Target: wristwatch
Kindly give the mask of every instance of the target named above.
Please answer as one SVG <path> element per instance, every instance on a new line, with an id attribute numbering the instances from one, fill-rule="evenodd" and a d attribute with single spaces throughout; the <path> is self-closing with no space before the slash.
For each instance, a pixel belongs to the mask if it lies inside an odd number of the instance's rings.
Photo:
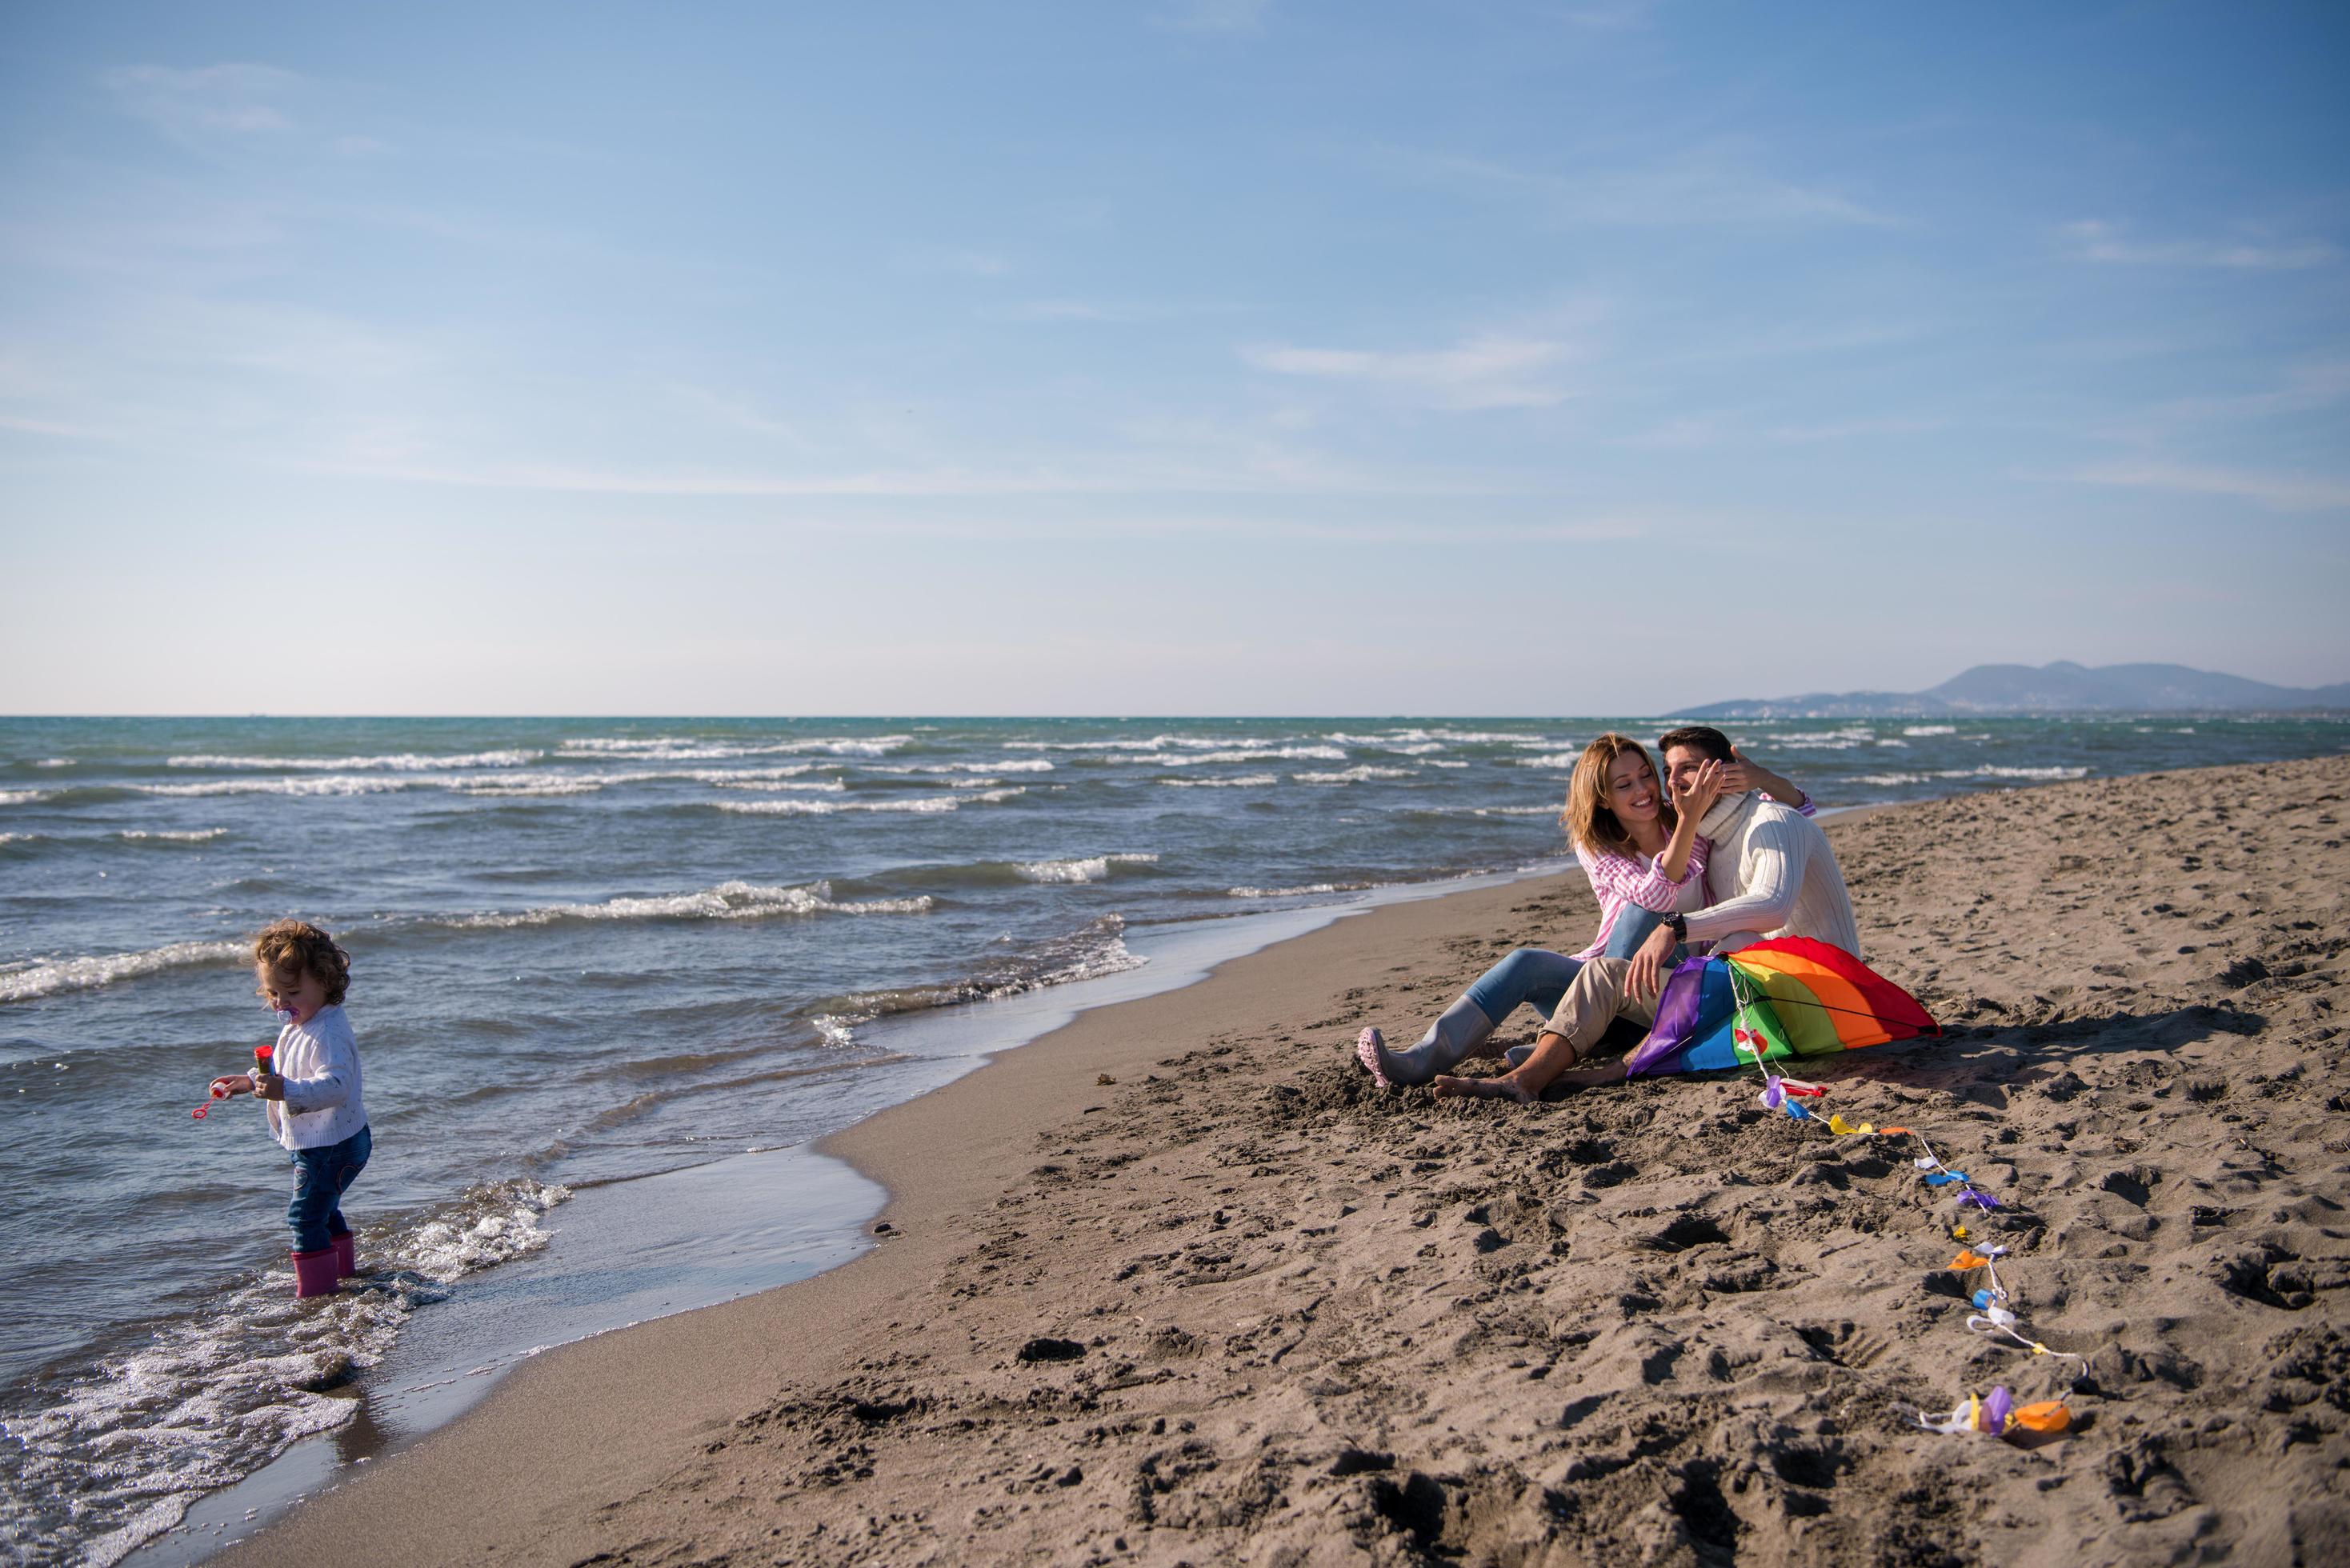
<path id="1" fill-rule="evenodd" d="M 1688 936 L 1686 917 L 1678 911 L 1666 914 L 1661 921 L 1672 933 L 1677 943 L 1685 943 Z"/>

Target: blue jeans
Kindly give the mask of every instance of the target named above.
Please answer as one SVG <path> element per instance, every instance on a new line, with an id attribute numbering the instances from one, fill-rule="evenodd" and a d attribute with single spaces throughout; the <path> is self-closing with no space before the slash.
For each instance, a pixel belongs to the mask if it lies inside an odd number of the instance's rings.
<path id="1" fill-rule="evenodd" d="M 1581 966 L 1581 961 L 1543 950 L 1517 949 L 1491 968 L 1465 993 L 1496 1027 L 1506 1021 L 1518 1007 L 1530 1002 L 1546 1015 L 1555 1011 Z M 1662 919 L 1656 912 L 1634 906 L 1621 911 L 1604 950 L 1604 956 L 1628 959 Z M 1677 962 L 1681 953 L 1677 949 L 1672 961 Z"/>
<path id="2" fill-rule="evenodd" d="M 335 1145 L 288 1151 L 296 1172 L 294 1191 L 287 1211 L 295 1251 L 314 1251 L 329 1246 L 334 1237 L 351 1232 L 339 1209 L 339 1199 L 366 1166 L 371 1151 L 371 1131 L 364 1127 L 352 1137 Z"/>
<path id="3" fill-rule="evenodd" d="M 1492 967 L 1428 1028 L 1416 1045 L 1396 1052 L 1367 1040 L 1357 1045 L 1364 1057 L 1391 1085 L 1416 1085 L 1450 1072 L 1523 1005 L 1533 1004 L 1547 1016 L 1557 1008 L 1582 966 L 1582 961 L 1544 950 L 1518 948 Z M 1628 958 L 1660 919 L 1655 913 L 1635 908 L 1622 911 L 1605 950 L 1607 956 Z M 1513 1065 L 1532 1049 L 1517 1046 L 1506 1054 Z"/>
<path id="4" fill-rule="evenodd" d="M 1581 967 L 1581 961 L 1544 950 L 1520 948 L 1503 958 L 1469 987 L 1464 995 L 1496 1026 L 1505 1023 L 1520 1005 L 1531 1003 L 1546 1015 L 1555 1010 Z"/>
<path id="5" fill-rule="evenodd" d="M 1636 906 L 1628 906 L 1620 913 L 1606 946 L 1604 956 L 1630 959 L 1647 937 L 1663 919 L 1658 912 Z M 1686 944 L 1677 944 L 1668 957 L 1668 965 L 1678 965 L 1688 954 Z"/>

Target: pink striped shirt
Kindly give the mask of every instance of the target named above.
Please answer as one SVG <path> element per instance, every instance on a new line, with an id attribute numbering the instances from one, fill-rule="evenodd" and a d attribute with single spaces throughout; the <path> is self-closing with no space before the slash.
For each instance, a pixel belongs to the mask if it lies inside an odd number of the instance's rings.
<path id="1" fill-rule="evenodd" d="M 1594 942 L 1573 958 L 1588 961 L 1603 952 L 1618 918 L 1626 908 L 1634 905 L 1662 914 L 1674 911 L 1685 890 L 1694 887 L 1699 894 L 1691 908 L 1701 908 L 1704 902 L 1702 877 L 1710 846 L 1701 836 L 1694 841 L 1683 876 L 1676 881 L 1664 876 L 1657 859 L 1592 851 L 1578 844 L 1575 855 L 1601 907 L 1602 919 Z"/>
<path id="2" fill-rule="evenodd" d="M 1681 908 L 1685 913 L 1702 908 L 1713 901 L 1702 877 L 1711 846 L 1702 836 L 1695 839 L 1683 877 L 1676 882 L 1664 877 L 1654 859 L 1593 851 L 1576 844 L 1575 853 L 1603 913 L 1594 943 L 1572 957 L 1585 961 L 1602 954 L 1622 909 L 1632 904 L 1662 915 Z M 1798 791 L 1797 811 L 1806 818 L 1814 815 L 1816 808 L 1806 792 Z M 1683 904 L 1684 894 L 1694 886 L 1695 900 Z"/>

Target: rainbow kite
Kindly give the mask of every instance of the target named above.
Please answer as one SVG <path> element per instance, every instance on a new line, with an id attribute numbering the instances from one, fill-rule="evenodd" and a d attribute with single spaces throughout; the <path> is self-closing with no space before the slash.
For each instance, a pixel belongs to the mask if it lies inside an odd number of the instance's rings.
<path id="1" fill-rule="evenodd" d="M 1804 937 L 1761 940 L 1723 957 L 1687 959 L 1669 976 L 1650 1033 L 1624 1061 L 1627 1075 L 1708 1070 L 1860 1048 L 1921 1034 L 1939 1034 L 1939 1027 L 1914 999 L 1839 948 Z"/>

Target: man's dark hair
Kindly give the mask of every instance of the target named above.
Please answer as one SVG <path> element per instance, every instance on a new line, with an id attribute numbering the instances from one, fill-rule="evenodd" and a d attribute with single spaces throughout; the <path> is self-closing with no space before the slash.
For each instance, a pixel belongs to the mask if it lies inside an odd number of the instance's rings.
<path id="1" fill-rule="evenodd" d="M 1662 735 L 1658 743 L 1659 754 L 1677 747 L 1688 747 L 1697 750 L 1708 758 L 1726 763 L 1734 760 L 1731 743 L 1721 731 L 1709 726 L 1693 725 L 1674 729 Z"/>

